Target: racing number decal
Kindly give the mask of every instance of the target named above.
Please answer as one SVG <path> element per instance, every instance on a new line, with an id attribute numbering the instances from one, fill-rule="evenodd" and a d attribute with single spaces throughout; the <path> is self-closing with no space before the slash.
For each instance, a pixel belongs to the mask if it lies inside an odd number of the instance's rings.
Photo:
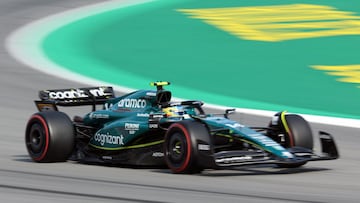
<path id="1" fill-rule="evenodd" d="M 250 40 L 273 42 L 277 42 L 281 41 L 308 38 L 347 35 L 360 35 L 360 16 L 356 16 L 353 12 L 339 11 L 332 7 L 323 5 L 301 4 L 292 4 L 290 5 L 262 6 L 248 7 L 219 8 L 201 9 L 179 9 L 177 10 L 189 15 L 193 18 L 201 19 L 207 23 L 243 39 Z"/>

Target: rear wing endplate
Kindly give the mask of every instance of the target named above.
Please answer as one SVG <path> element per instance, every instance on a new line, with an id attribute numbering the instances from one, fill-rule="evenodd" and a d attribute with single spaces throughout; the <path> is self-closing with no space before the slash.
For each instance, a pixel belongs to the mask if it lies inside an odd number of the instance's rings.
<path id="1" fill-rule="evenodd" d="M 91 87 L 81 88 L 65 89 L 45 90 L 39 91 L 39 96 L 40 100 L 34 101 L 39 111 L 52 110 L 57 111 L 57 106 L 75 106 L 92 105 L 94 110 L 97 104 L 102 104 L 106 103 L 109 99 L 116 98 L 112 87 L 107 86 L 103 87 Z"/>

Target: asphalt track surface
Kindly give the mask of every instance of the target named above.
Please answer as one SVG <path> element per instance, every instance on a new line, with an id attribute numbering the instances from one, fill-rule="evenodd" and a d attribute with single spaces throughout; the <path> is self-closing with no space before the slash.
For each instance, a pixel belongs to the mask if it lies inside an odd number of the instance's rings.
<path id="1" fill-rule="evenodd" d="M 198 175 L 173 175 L 166 169 L 137 169 L 80 164 L 72 162 L 45 164 L 33 163 L 28 157 L 24 143 L 24 129 L 28 118 L 36 110 L 32 102 L 37 96 L 37 91 L 46 88 L 76 87 L 86 85 L 53 77 L 33 70 L 15 61 L 9 54 L 4 45 L 6 37 L 17 28 L 27 23 L 45 16 L 68 9 L 102 1 L 96 0 L 2 0 L 0 4 L 0 36 L 2 40 L 2 45 L 0 49 L 0 63 L 1 67 L 0 82 L 1 141 L 0 154 L 0 202 L 7 202 L 101 202 L 254 202 L 358 202 L 360 198 L 360 161 L 359 157 L 360 129 L 314 124 L 310 124 L 315 132 L 321 129 L 334 135 L 341 155 L 340 159 L 335 161 L 313 162 L 299 169 L 286 169 L 276 168 L 271 165 L 240 168 L 233 170 L 214 171 L 210 170 Z M 232 117 L 246 124 L 255 126 L 266 125 L 268 118 L 239 114 Z M 81 114 L 85 109 L 71 109 L 71 114 Z"/>

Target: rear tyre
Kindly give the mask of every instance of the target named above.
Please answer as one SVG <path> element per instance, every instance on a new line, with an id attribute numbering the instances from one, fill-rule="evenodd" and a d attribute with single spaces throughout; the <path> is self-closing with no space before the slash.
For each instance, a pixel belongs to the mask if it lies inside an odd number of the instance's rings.
<path id="1" fill-rule="evenodd" d="M 170 126 L 165 136 L 165 148 L 164 150 L 166 163 L 173 173 L 181 173 L 188 174 L 199 173 L 204 169 L 200 165 L 198 161 L 199 157 L 197 146 L 197 138 L 205 137 L 209 137 L 209 134 L 205 126 L 200 123 L 192 121 L 182 121 L 184 122 L 175 123 Z"/>
<path id="2" fill-rule="evenodd" d="M 74 127 L 72 122 L 68 116 L 64 112 L 50 111 L 44 112 L 39 112 L 32 115 L 27 124 L 25 135 L 25 141 L 27 150 L 31 158 L 36 162 L 60 162 L 65 161 L 68 159 L 74 148 L 75 144 Z"/>

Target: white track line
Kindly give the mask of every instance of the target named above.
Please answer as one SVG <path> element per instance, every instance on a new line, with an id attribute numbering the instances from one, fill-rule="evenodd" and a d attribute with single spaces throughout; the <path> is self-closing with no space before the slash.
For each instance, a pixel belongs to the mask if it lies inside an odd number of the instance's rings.
<path id="1" fill-rule="evenodd" d="M 114 0 L 90 5 L 69 10 L 52 15 L 32 22 L 16 30 L 10 34 L 6 40 L 6 47 L 11 55 L 20 62 L 34 69 L 56 77 L 81 83 L 92 85 L 114 85 L 107 82 L 84 76 L 80 74 L 71 71 L 55 63 L 45 56 L 41 46 L 43 39 L 53 31 L 58 28 L 80 19 L 116 9 L 124 8 L 141 4 L 143 4 L 155 1 L 156 0 Z M 126 87 L 118 86 L 114 87 L 118 91 L 127 92 L 135 90 Z"/>
<path id="2" fill-rule="evenodd" d="M 91 85 L 112 85 L 116 91 L 129 92 L 135 90 L 129 88 L 112 84 L 92 78 L 86 77 L 78 73 L 72 72 L 65 68 L 56 64 L 47 58 L 40 46 L 44 38 L 55 29 L 80 19 L 90 16 L 116 9 L 152 2 L 156 0 L 115 0 L 95 4 L 65 11 L 30 23 L 14 31 L 6 40 L 6 46 L 12 56 L 19 61 L 32 68 L 50 75 L 60 78 L 86 84 Z M 340 118 L 332 117 L 301 114 L 304 118 L 310 122 L 348 127 L 360 128 L 360 120 L 356 119 Z M 236 108 L 236 112 L 269 117 L 275 114 L 277 112 L 271 111 L 242 108 Z M 206 104 L 205 106 L 213 109 L 224 110 L 228 108 L 223 106 L 212 104 Z M 33 33 L 35 29 L 36 34 Z"/>

